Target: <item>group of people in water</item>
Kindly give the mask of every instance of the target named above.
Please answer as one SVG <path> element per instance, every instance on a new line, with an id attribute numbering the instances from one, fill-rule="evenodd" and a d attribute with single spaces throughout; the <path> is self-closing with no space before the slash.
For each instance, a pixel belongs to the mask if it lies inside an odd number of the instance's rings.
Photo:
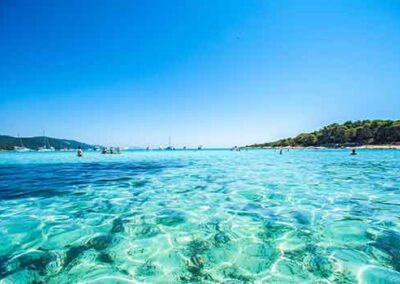
<path id="1" fill-rule="evenodd" d="M 113 148 L 115 147 L 110 147 L 109 149 L 105 148 L 102 148 L 101 153 L 104 154 L 120 154 L 121 152 L 121 148 L 119 147 Z M 82 157 L 83 155 L 83 151 L 81 147 L 78 147 L 77 154 L 78 157 Z"/>
<path id="2" fill-rule="evenodd" d="M 353 155 L 357 155 L 356 149 L 352 149 L 350 155 L 355 156 Z M 280 149 L 279 154 L 282 155 L 283 153 L 283 149 Z M 287 153 L 289 150 L 289 148 L 286 148 Z"/>
<path id="3" fill-rule="evenodd" d="M 119 147 L 116 148 L 112 147 L 108 148 L 110 149 L 104 148 L 103 148 L 101 153 L 104 154 L 120 154 L 121 152 L 121 148 Z"/>

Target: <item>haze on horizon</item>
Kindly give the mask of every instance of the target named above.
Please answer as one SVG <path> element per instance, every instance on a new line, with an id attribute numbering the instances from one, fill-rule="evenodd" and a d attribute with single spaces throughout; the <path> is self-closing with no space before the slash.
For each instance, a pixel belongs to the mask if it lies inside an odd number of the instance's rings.
<path id="1" fill-rule="evenodd" d="M 90 143 L 139 146 L 167 144 L 169 136 L 175 146 L 188 145 L 223 146 L 242 145 L 277 139 L 316 129 L 328 123 L 360 119 L 400 119 L 400 1 L 260 1 L 76 1 L 19 1 L 4 0 L 0 7 L 0 134 L 30 136 L 40 136 L 44 128 L 48 136 L 73 139 Z"/>

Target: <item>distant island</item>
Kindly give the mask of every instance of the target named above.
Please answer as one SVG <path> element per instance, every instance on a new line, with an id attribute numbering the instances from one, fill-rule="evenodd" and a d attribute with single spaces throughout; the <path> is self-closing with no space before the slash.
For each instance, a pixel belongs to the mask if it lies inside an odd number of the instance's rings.
<path id="1" fill-rule="evenodd" d="M 324 127 L 322 129 L 309 133 L 302 133 L 293 138 L 287 138 L 272 142 L 268 142 L 260 144 L 255 144 L 248 146 L 257 148 L 268 147 L 344 147 L 371 146 L 395 145 L 400 147 L 400 120 L 360 120 L 356 121 L 348 121 L 342 124 L 334 123 Z"/>
<path id="2" fill-rule="evenodd" d="M 69 149 L 76 149 L 79 147 L 83 149 L 88 149 L 93 148 L 96 146 L 72 140 L 52 138 L 47 136 L 29 137 L 15 137 L 3 135 L 0 135 L 0 150 L 9 150 L 9 151 L 21 149 L 26 149 L 37 150 L 43 148 L 51 148 L 56 150 Z"/>

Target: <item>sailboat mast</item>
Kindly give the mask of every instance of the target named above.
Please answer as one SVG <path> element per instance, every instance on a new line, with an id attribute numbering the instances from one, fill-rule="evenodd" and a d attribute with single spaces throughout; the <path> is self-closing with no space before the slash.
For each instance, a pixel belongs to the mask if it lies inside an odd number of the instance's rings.
<path id="1" fill-rule="evenodd" d="M 21 138 L 19 133 L 18 132 L 18 137 L 20 141 L 20 145 L 23 149 L 24 148 L 23 141 L 22 143 L 22 138 Z"/>
<path id="2" fill-rule="evenodd" d="M 46 142 L 45 131 L 44 129 L 43 132 L 43 138 L 44 148 L 47 148 Z"/>

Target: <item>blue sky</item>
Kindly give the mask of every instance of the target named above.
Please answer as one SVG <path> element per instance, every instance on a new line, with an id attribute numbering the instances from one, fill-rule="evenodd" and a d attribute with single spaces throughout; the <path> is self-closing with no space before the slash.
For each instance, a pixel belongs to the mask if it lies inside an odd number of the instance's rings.
<path id="1" fill-rule="evenodd" d="M 313 130 L 329 123 L 358 119 L 400 119 L 400 1 L 287 1 L 283 0 L 237 1 L 108 1 L 76 0 L 38 1 L 2 0 L 0 6 L 0 134 L 31 136 L 41 135 L 44 128 L 49 136 L 70 138 L 93 143 L 121 145 L 154 145 L 167 144 L 169 135 L 175 145 L 233 146 L 272 140 Z"/>

